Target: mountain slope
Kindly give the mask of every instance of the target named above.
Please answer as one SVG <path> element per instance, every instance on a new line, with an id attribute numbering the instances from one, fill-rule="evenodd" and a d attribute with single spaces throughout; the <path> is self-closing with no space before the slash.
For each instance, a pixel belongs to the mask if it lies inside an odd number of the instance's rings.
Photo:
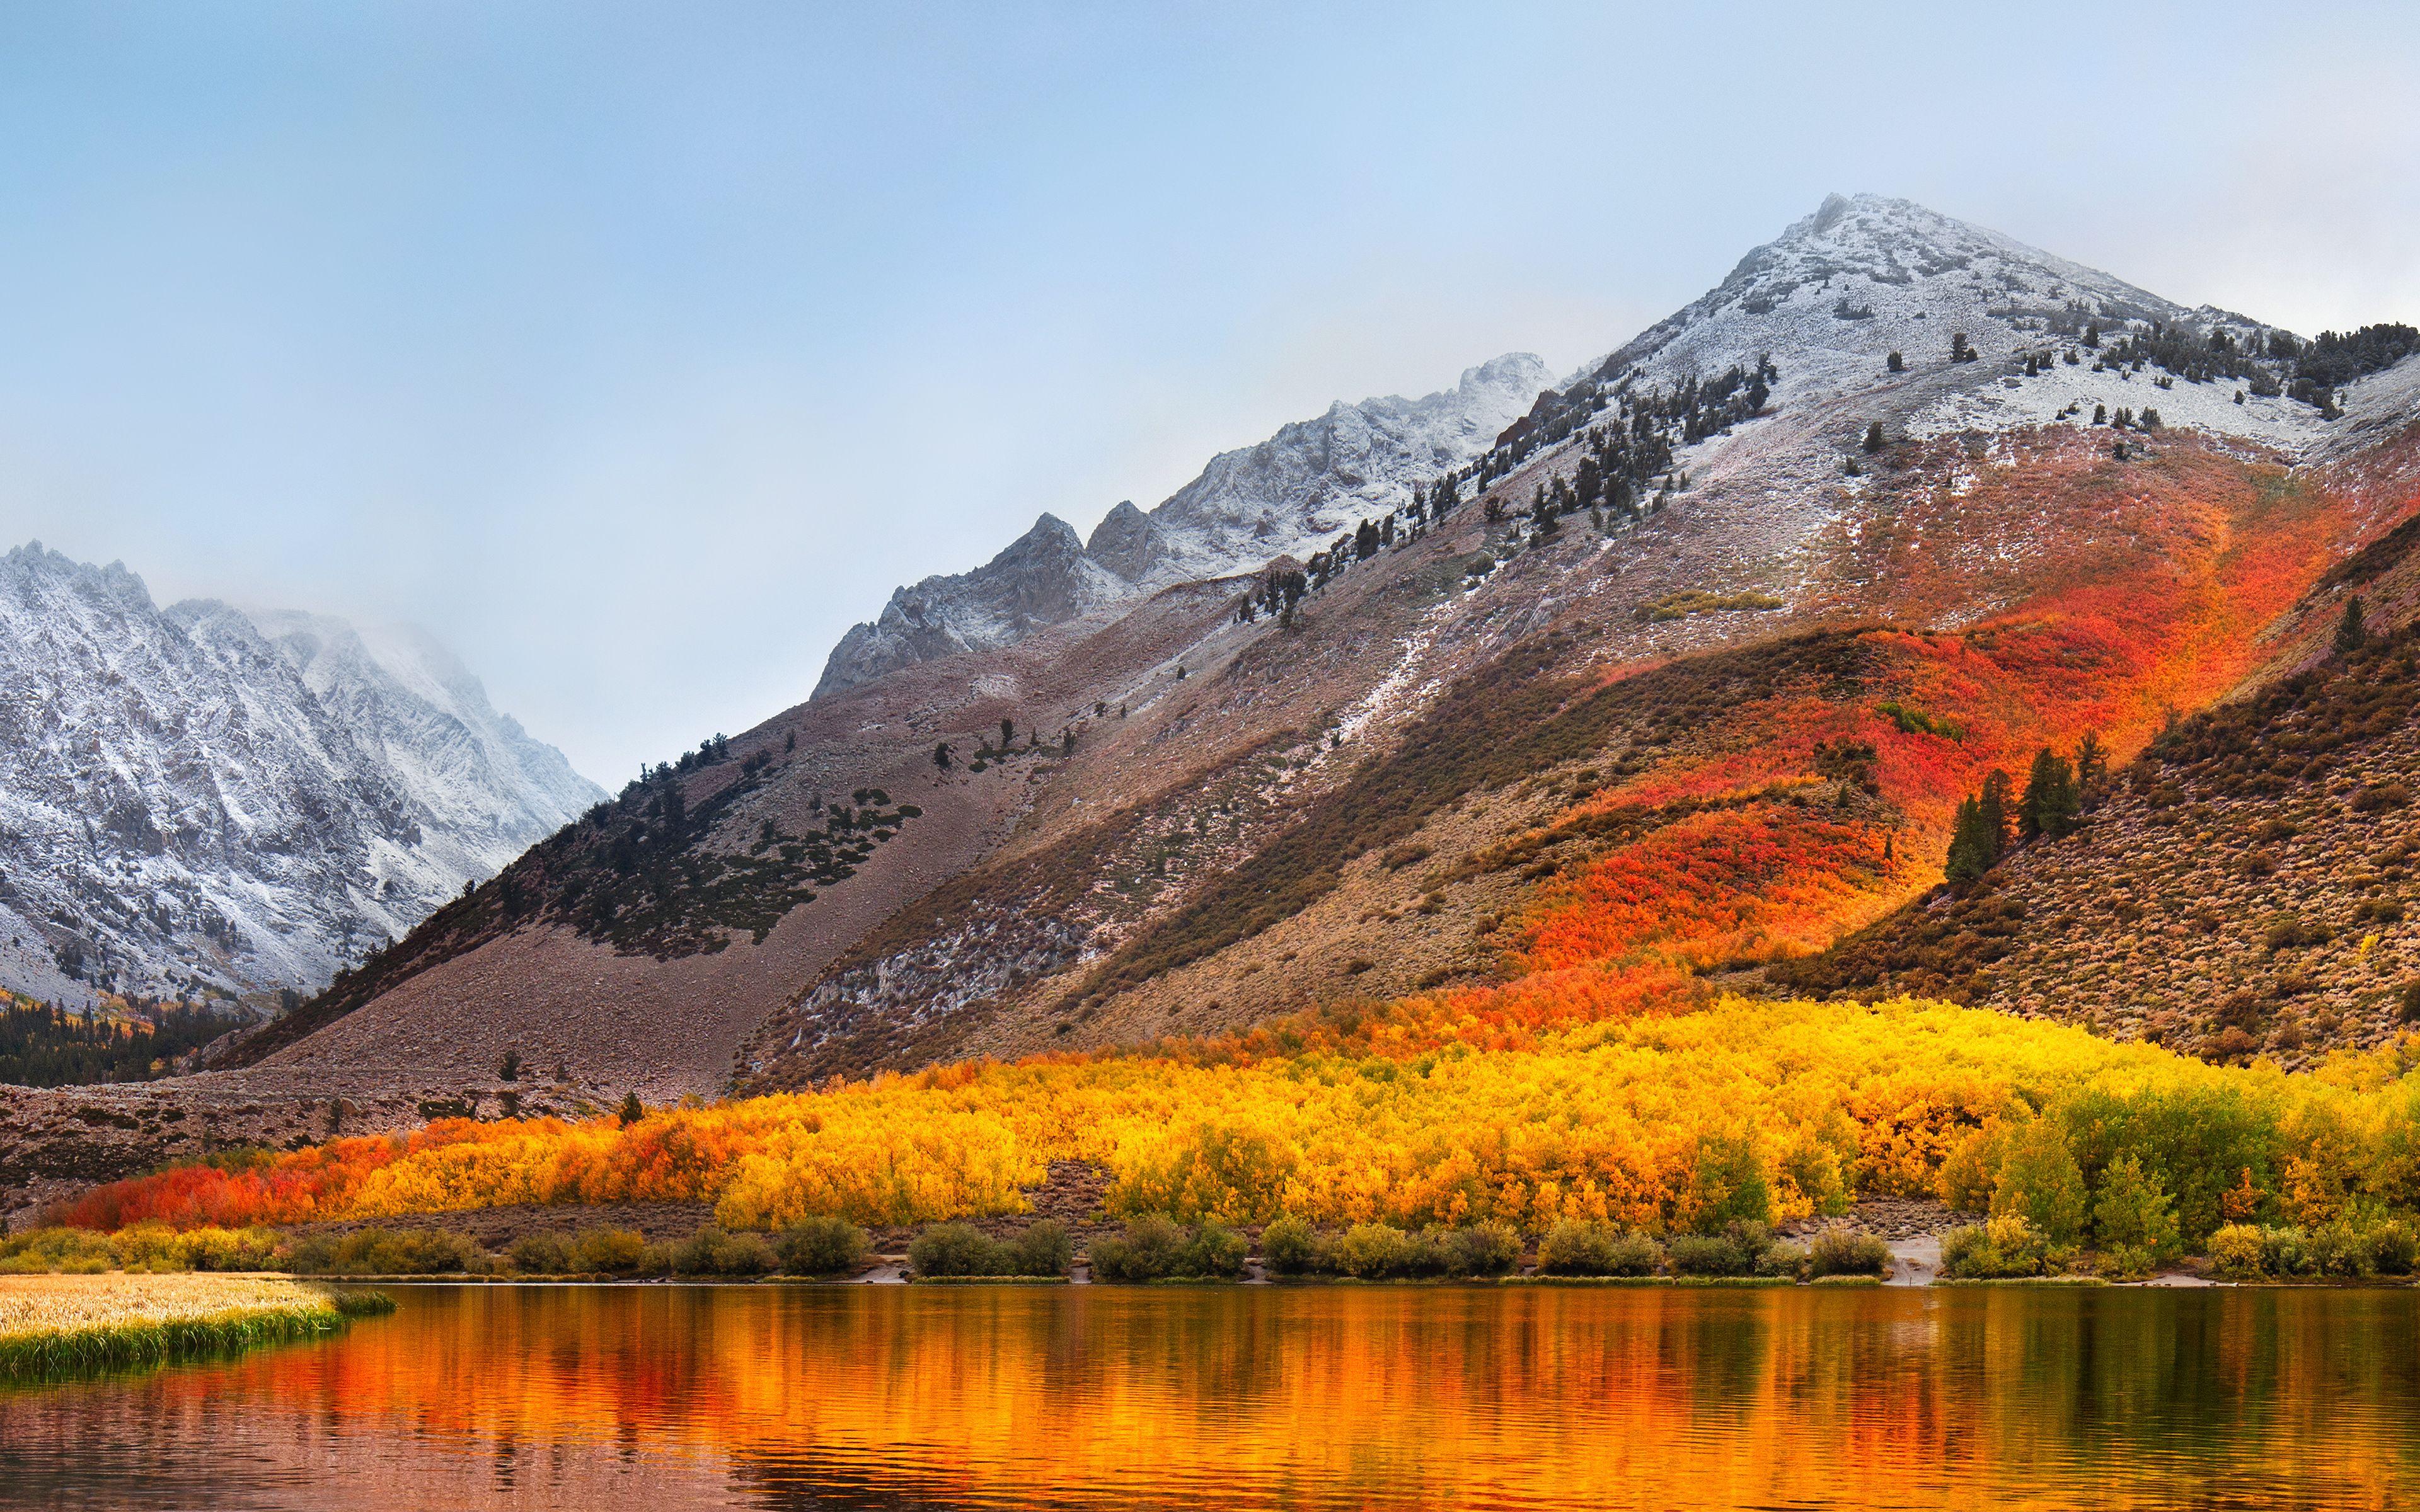
<path id="1" fill-rule="evenodd" d="M 1936 885 L 1952 810 L 1989 772 L 2093 732 L 2124 759 L 2165 724 L 2292 672 L 2341 584 L 2410 546 L 2420 370 L 2304 372 L 2312 347 L 2251 320 L 2195 313 L 1899 202 L 1857 198 L 1802 220 L 1726 284 L 1541 399 L 1468 459 L 1406 485 L 1404 504 L 1277 569 L 1095 603 L 1004 645 L 918 658 L 690 755 L 456 903 L 182 1094 L 216 1105 L 378 1097 L 403 1122 L 418 1103 L 566 1107 L 777 1086 L 956 1057 L 1125 1044 L 1410 996 L 1518 1026 L 1694 999 L 1880 920 Z M 555 1072 L 540 1088 L 496 1078 L 507 1052 Z"/>
<path id="2" fill-rule="evenodd" d="M 986 564 L 963 575 L 930 578 L 896 592 L 876 621 L 853 627 L 832 652 L 814 696 L 823 698 L 917 662 L 1011 644 L 1032 631 L 1172 583 L 1253 571 L 1280 555 L 1306 556 L 1362 518 L 1392 512 L 1407 501 L 1411 486 L 1477 456 L 1549 381 L 1544 366 L 1529 354 L 1510 354 L 1464 372 L 1456 388 L 1412 400 L 1392 396 L 1334 406 L 1316 420 L 1294 423 L 1256 446 L 1219 455 L 1193 482 L 1149 513 L 1123 501 L 1084 540 L 1072 527 L 1046 513 L 1030 532 Z"/>
<path id="3" fill-rule="evenodd" d="M 2413 909 L 2412 795 L 2420 791 L 2420 728 L 2411 720 L 2420 687 L 2412 636 L 2419 609 L 2420 429 L 2406 410 L 2403 430 L 2363 455 L 2357 470 L 2321 469 L 2347 494 L 2401 494 L 2402 519 L 2331 566 L 2272 628 L 2273 675 L 2164 732 L 2092 799 L 2076 832 L 2021 844 L 1972 887 L 1937 890 L 1816 955 L 1773 972 L 1778 988 L 1863 996 L 1907 991 L 2087 1024 L 2107 1034 L 2155 1039 L 2217 1061 L 2263 1055 L 2295 1066 L 2340 1046 L 2385 1043 L 2420 1017 L 2420 933 L 2406 923 Z M 2386 377 L 2367 399 L 2420 384 L 2420 359 Z M 2358 599 L 2364 630 L 2357 645 L 2338 643 L 2348 609 Z"/>
<path id="4" fill-rule="evenodd" d="M 0 711 L 9 735 L 0 772 L 1 984 L 56 1001 L 87 1002 L 100 988 L 159 996 L 322 986 L 342 963 L 398 936 L 466 883 L 486 876 L 600 795 L 489 705 L 475 680 L 429 643 L 395 640 L 380 656 L 339 622 L 271 615 L 260 622 L 214 600 L 159 609 L 132 572 L 79 564 L 33 545 L 0 558 Z"/>

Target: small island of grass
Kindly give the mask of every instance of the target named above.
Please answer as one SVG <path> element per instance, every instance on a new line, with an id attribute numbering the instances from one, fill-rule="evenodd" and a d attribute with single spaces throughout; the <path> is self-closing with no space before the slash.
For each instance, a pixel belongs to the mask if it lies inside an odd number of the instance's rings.
<path id="1" fill-rule="evenodd" d="M 343 1293 L 290 1279 L 207 1273 L 0 1275 L 0 1381 L 39 1379 L 100 1369 L 163 1364 L 337 1333 L 355 1316 L 392 1310 L 393 1301 L 380 1293 Z"/>

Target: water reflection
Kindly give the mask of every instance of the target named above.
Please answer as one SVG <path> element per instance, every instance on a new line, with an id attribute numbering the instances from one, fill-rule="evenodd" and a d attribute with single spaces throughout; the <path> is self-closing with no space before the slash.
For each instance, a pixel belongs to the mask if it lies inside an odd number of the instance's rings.
<path id="1" fill-rule="evenodd" d="M 2420 1387 L 2412 1292 L 1968 1290 L 1937 1292 L 1456 1289 L 679 1288 L 414 1288 L 398 1314 L 334 1341 L 145 1378 L 0 1395 L 0 1498 L 39 1505 L 984 1507 L 1206 1505 L 1253 1507 L 1869 1506 L 2394 1506 L 2420 1496 L 2410 1441 Z"/>

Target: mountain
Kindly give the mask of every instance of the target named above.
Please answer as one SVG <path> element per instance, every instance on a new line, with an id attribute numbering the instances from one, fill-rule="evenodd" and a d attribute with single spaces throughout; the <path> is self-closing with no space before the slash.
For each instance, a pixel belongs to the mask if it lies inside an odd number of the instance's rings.
<path id="1" fill-rule="evenodd" d="M 1195 480 L 1148 513 L 1124 501 L 1096 526 L 1089 541 L 1051 514 L 983 567 L 897 590 L 876 621 L 851 628 L 832 653 L 814 696 L 826 697 L 913 663 L 1011 644 L 1034 631 L 1170 584 L 1251 571 L 1282 555 L 1307 556 L 1361 519 L 1389 513 L 1407 502 L 1411 487 L 1478 455 L 1546 386 L 1549 375 L 1537 357 L 1515 352 L 1465 371 L 1455 388 L 1413 400 L 1393 396 L 1334 405 L 1317 419 L 1288 424 L 1264 442 L 1215 456 Z"/>
<path id="2" fill-rule="evenodd" d="M 409 1125 L 445 1110 L 563 1110 L 806 1085 L 884 1069 L 1265 1030 L 1290 1013 L 1357 1023 L 1377 1004 L 1486 1018 L 1512 1043 L 1533 1026 L 1761 991 L 1846 940 L 1962 906 L 1940 887 L 1956 810 L 1989 777 L 2095 738 L 2128 794 L 2175 722 L 2261 699 L 2324 661 L 2347 596 L 2366 594 L 2384 636 L 2416 611 L 2401 563 L 2420 524 L 2420 333 L 2391 325 L 2312 340 L 2229 313 L 2191 309 L 1902 201 L 1831 199 L 1691 303 L 1541 394 L 1370 516 L 1357 501 L 1261 548 L 1171 547 L 1252 519 L 1243 461 L 1091 543 L 1047 527 L 1027 541 L 1068 594 L 1017 598 L 1038 569 L 985 579 L 1005 640 L 904 657 L 657 769 L 223 1057 L 224 1069 L 140 1095 L 209 1111 L 216 1137 L 274 1144 L 321 1130 L 335 1098 L 352 1127 Z M 74 1180 L 185 1149 L 165 1115 L 103 1156 L 68 1102 L 27 1096 L 0 1105 L 20 1153 L 0 1184 Z M 2329 830 L 2309 897 L 2285 903 L 2347 939 L 2356 905 L 2402 880 Z M 2402 709 L 2364 705 L 2360 791 L 2398 779 Z M 2294 1019 L 2307 1044 L 2366 1042 L 2387 1011 L 2374 995 Z M 2149 879 L 2175 832 L 2120 845 L 2130 808 L 2109 801 L 2100 864 Z M 2211 1039 L 2181 1017 L 2109 1014 L 2111 1030 Z M 2368 963 L 2403 960 L 2403 938 L 2373 911 Z M 2310 803 L 2353 806 L 2322 764 Z M 1869 992 L 1884 979 L 1848 963 L 1838 991 Z"/>
<path id="3" fill-rule="evenodd" d="M 288 613 L 251 615 L 211 599 L 157 607 L 140 579 L 123 567 L 79 564 L 35 543 L 0 558 L 0 717 L 8 736 L 0 762 L 0 985 L 55 1001 L 88 1003 L 101 989 L 158 997 L 324 986 L 340 965 L 402 935 L 440 903 L 484 878 L 603 795 L 489 704 L 478 681 L 427 638 L 406 630 L 365 635 L 336 620 Z"/>

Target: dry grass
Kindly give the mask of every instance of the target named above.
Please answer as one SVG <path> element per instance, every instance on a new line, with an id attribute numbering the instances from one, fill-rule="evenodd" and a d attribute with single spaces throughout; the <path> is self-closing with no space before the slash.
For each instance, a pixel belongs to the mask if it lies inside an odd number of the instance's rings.
<path id="1" fill-rule="evenodd" d="M 93 1275 L 0 1276 L 0 1339 L 23 1333 L 54 1333 L 126 1323 L 162 1323 L 203 1318 L 226 1312 L 271 1309 L 333 1309 L 327 1290 L 285 1279 L 203 1273 L 149 1275 L 116 1273 Z"/>
<path id="2" fill-rule="evenodd" d="M 0 1276 L 0 1379 L 40 1378 L 234 1352 L 257 1346 L 338 1333 L 351 1317 L 392 1310 L 393 1302 L 381 1293 L 344 1294 L 287 1279 L 218 1274 L 128 1274 Z"/>

